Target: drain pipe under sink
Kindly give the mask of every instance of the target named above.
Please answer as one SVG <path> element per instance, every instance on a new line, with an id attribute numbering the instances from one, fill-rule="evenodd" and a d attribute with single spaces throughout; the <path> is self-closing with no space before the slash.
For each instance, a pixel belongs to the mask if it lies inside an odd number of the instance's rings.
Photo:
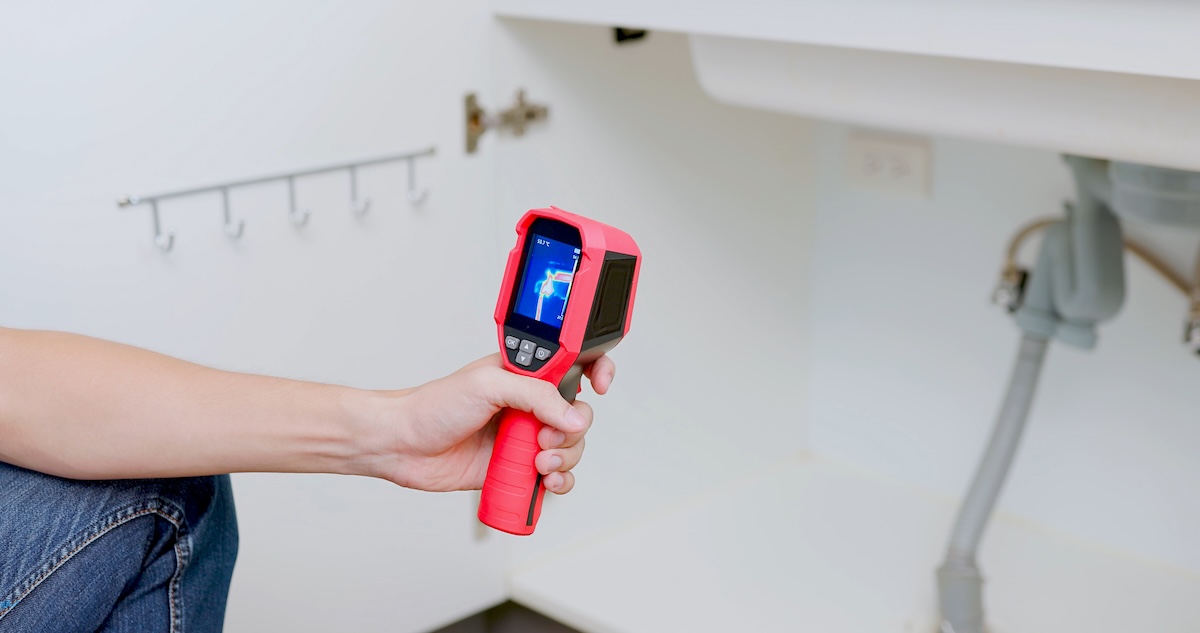
<path id="1" fill-rule="evenodd" d="M 988 445 L 959 512 L 948 543 L 946 558 L 937 571 L 941 616 L 940 633 L 984 633 L 983 580 L 976 559 L 982 537 L 1012 464 L 1032 403 L 1045 354 L 1052 338 L 1081 348 L 1092 348 L 1096 343 L 1095 325 L 1114 316 L 1124 300 L 1123 248 L 1120 224 L 1110 209 L 1111 186 L 1105 161 L 1067 156 L 1078 186 L 1076 204 L 1068 206 L 1066 219 L 1047 227 L 1037 262 L 1015 315 L 1023 334 L 1010 382 Z"/>

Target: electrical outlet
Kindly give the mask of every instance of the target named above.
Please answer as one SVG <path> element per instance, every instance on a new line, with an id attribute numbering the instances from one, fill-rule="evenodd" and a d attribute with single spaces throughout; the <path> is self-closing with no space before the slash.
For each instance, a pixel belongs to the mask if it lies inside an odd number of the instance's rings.
<path id="1" fill-rule="evenodd" d="M 925 138 L 896 136 L 858 132 L 851 135 L 848 142 L 846 172 L 848 182 L 860 188 L 912 197 L 927 198 L 931 196 L 932 168 L 932 150 L 930 142 Z"/>

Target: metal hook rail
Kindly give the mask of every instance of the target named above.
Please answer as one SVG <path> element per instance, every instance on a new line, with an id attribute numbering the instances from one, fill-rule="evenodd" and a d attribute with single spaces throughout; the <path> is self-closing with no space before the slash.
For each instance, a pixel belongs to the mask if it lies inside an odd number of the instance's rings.
<path id="1" fill-rule="evenodd" d="M 349 199 L 351 212 L 356 215 L 364 215 L 371 207 L 371 200 L 367 198 L 359 199 L 358 168 L 400 161 L 407 161 L 407 198 L 413 204 L 420 204 L 428 195 L 427 189 L 417 188 L 415 163 L 417 159 L 433 156 L 436 148 L 432 146 L 421 150 L 323 166 L 294 171 L 148 195 L 124 195 L 117 200 L 118 207 L 122 208 L 146 204 L 150 206 L 152 218 L 155 244 L 164 251 L 172 250 L 175 234 L 169 231 L 163 231 L 159 215 L 159 201 L 219 191 L 222 197 L 223 227 L 225 233 L 232 239 L 241 238 L 245 225 L 244 220 L 234 221 L 230 212 L 229 189 L 277 181 L 286 181 L 288 188 L 288 211 L 290 220 L 298 226 L 304 225 L 310 217 L 310 209 L 297 210 L 295 180 L 300 177 L 345 170 L 349 176 Z"/>

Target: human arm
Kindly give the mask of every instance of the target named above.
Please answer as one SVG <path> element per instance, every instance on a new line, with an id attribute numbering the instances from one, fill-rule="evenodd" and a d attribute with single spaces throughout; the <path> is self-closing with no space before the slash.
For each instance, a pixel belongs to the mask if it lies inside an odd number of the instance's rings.
<path id="1" fill-rule="evenodd" d="M 574 484 L 569 469 L 578 462 L 592 411 L 584 402 L 568 405 L 551 385 L 504 371 L 497 356 L 486 357 L 449 376 L 409 390 L 374 391 L 216 370 L 137 348 L 73 334 L 0 328 L 0 460 L 63 477 L 94 479 L 189 476 L 248 471 L 345 473 L 381 477 L 406 486 L 429 490 L 471 489 L 481 487 L 495 430 L 494 414 L 507 406 L 532 411 L 549 427 L 539 438 L 545 450 L 537 458 L 548 489 L 562 494 Z M 597 393 L 605 393 L 616 367 L 606 357 L 588 369 Z"/>

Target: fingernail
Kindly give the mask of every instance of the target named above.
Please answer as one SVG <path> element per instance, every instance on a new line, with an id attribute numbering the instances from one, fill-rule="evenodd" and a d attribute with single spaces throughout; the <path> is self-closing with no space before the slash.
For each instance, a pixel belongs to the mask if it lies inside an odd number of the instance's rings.
<path id="1" fill-rule="evenodd" d="M 565 443 L 566 437 L 564 433 L 556 430 L 552 432 L 550 441 L 551 445 L 556 447 L 561 445 Z"/>
<path id="2" fill-rule="evenodd" d="M 586 424 L 585 418 L 573 407 L 568 410 L 565 416 L 565 425 L 571 429 L 576 430 L 580 430 L 584 428 Z"/>
<path id="3" fill-rule="evenodd" d="M 550 458 L 549 463 L 549 469 L 552 471 L 556 471 L 562 466 L 563 462 L 562 457 L 555 455 Z"/>

